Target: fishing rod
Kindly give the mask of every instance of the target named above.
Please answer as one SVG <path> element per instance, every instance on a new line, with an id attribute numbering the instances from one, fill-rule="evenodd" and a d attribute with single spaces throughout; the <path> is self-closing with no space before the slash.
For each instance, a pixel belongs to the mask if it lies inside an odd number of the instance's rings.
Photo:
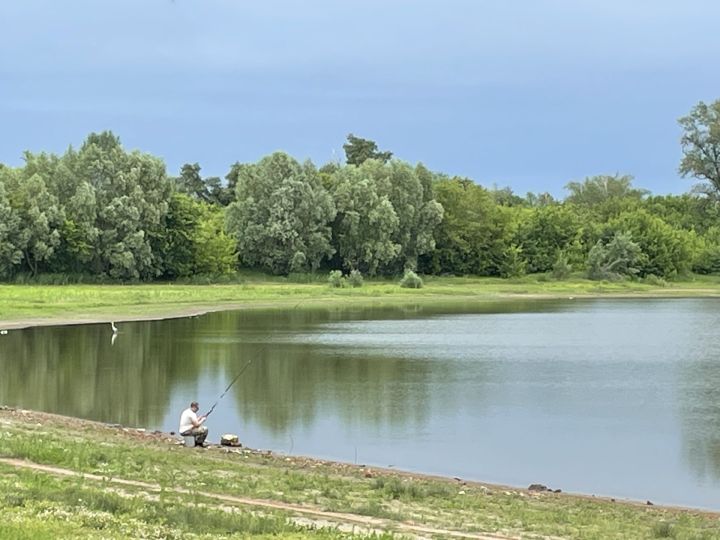
<path id="1" fill-rule="evenodd" d="M 240 377 L 245 370 L 253 363 L 254 357 L 246 363 L 240 371 L 229 384 L 224 391 L 210 409 L 204 416 L 207 418 L 213 411 L 218 404 L 220 400 L 221 400 Z"/>

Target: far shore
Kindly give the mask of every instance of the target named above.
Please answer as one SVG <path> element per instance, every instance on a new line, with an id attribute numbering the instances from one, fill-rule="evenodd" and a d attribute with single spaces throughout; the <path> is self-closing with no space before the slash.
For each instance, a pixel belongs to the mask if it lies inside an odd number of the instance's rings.
<path id="1" fill-rule="evenodd" d="M 698 281 L 686 281 L 655 286 L 640 282 L 599 283 L 586 280 L 556 281 L 543 281 L 535 279 L 507 280 L 488 278 L 433 278 L 421 289 L 402 289 L 396 283 L 384 281 L 371 282 L 359 289 L 332 289 L 324 284 L 301 284 L 266 281 L 226 285 L 189 285 L 167 284 L 127 285 L 70 285 L 48 286 L 24 285 L 0 285 L 0 331 L 40 326 L 71 325 L 134 321 L 148 321 L 197 316 L 218 311 L 257 309 L 279 309 L 365 307 L 441 304 L 479 304 L 517 300 L 561 300 L 610 298 L 720 298 L 720 278 L 708 278 Z"/>

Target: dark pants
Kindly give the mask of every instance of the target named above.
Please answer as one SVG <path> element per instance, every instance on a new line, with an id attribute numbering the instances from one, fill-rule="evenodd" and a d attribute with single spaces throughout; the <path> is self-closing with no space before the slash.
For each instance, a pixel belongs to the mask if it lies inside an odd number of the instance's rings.
<path id="1" fill-rule="evenodd" d="M 188 436 L 193 435 L 195 439 L 195 446 L 202 446 L 208 434 L 208 428 L 205 426 L 199 426 L 188 431 L 181 433 L 181 436 Z"/>

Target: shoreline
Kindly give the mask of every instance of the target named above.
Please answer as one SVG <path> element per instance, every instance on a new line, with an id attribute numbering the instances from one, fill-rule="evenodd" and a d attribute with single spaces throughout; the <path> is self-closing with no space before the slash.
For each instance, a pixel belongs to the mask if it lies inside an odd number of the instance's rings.
<path id="1" fill-rule="evenodd" d="M 559 500 L 601 503 L 624 506 L 635 509 L 650 509 L 675 514 L 687 514 L 720 519 L 720 510 L 657 503 L 619 497 L 552 490 L 536 490 L 515 486 L 454 477 L 365 464 L 359 464 L 268 450 L 250 448 L 242 445 L 242 451 L 258 456 L 268 457 L 302 463 L 309 468 L 328 467 L 333 470 L 353 471 L 358 474 L 368 474 L 407 479 L 418 479 L 436 482 L 457 487 L 473 488 L 492 493 L 518 494 L 522 497 L 549 497 Z M 140 439 L 151 440 L 169 445 L 171 447 L 182 446 L 181 437 L 173 432 L 166 432 L 138 427 L 132 427 L 46 412 L 26 409 L 0 404 L 0 426 L 3 417 L 8 415 L 21 418 L 23 422 L 39 425 L 48 423 L 82 431 L 90 429 L 112 431 L 130 440 Z M 210 447 L 202 450 L 212 452 L 223 451 L 231 447 L 225 447 L 215 443 L 210 443 Z"/>
<path id="2" fill-rule="evenodd" d="M 457 304 L 500 302 L 519 300 L 533 301 L 550 300 L 641 299 L 703 299 L 720 298 L 720 290 L 710 289 L 676 289 L 666 290 L 588 293 L 542 293 L 512 292 L 458 295 L 454 294 L 392 295 L 358 296 L 313 296 L 289 300 L 268 298 L 255 301 L 250 300 L 191 305 L 174 306 L 148 305 L 157 311 L 151 313 L 133 314 L 124 311 L 125 306 L 115 306 L 119 313 L 112 314 L 113 308 L 103 309 L 93 316 L 84 314 L 43 317 L 25 317 L 0 319 L 0 330 L 17 330 L 37 327 L 94 324 L 157 321 L 199 316 L 223 311 L 275 309 L 304 307 L 323 308 L 401 306 L 438 303 Z"/>

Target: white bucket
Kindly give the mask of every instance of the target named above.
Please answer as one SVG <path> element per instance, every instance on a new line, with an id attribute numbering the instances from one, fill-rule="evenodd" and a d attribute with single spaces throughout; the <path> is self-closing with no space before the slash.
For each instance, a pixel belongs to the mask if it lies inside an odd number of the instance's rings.
<path id="1" fill-rule="evenodd" d="M 195 445 L 195 439 L 194 435 L 190 435 L 188 436 L 183 436 L 184 441 L 184 445 L 187 447 L 194 447 Z"/>

